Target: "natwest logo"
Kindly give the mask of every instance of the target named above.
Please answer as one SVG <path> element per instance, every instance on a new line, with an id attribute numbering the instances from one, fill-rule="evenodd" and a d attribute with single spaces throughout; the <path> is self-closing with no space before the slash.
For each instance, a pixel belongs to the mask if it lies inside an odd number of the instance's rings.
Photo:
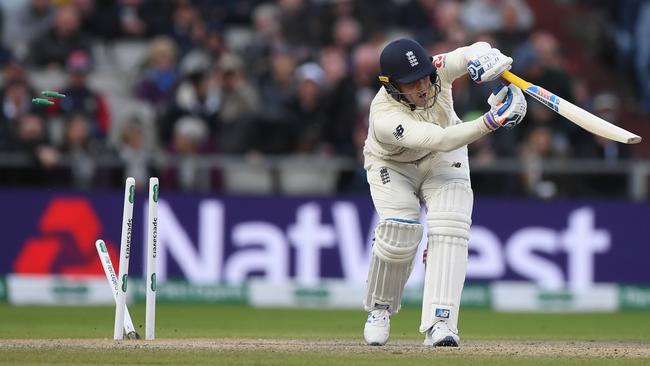
<path id="1" fill-rule="evenodd" d="M 55 198 L 50 201 L 39 220 L 38 229 L 40 236 L 27 239 L 23 246 L 14 263 L 14 272 L 22 274 L 90 274 L 103 275 L 102 268 L 98 261 L 94 243 L 102 235 L 102 228 L 101 223 L 93 208 L 87 200 L 82 198 Z M 110 255 L 115 259 L 116 251 L 111 243 L 107 243 L 106 247 Z"/>

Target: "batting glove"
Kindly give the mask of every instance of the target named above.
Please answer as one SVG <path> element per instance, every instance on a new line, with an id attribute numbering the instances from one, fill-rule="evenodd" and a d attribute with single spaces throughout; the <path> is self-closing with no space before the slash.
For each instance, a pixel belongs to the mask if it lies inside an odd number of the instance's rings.
<path id="1" fill-rule="evenodd" d="M 488 103 L 491 107 L 490 111 L 484 114 L 483 121 L 489 130 L 495 130 L 501 127 L 512 128 L 522 121 L 527 111 L 527 103 L 522 91 L 511 83 L 509 86 L 501 85 L 492 93 L 488 99 Z"/>
<path id="2" fill-rule="evenodd" d="M 467 68 L 470 76 L 472 80 L 479 84 L 486 81 L 491 81 L 496 79 L 504 72 L 510 69 L 513 59 L 502 54 L 500 50 L 493 48 L 484 54 L 468 61 Z"/>

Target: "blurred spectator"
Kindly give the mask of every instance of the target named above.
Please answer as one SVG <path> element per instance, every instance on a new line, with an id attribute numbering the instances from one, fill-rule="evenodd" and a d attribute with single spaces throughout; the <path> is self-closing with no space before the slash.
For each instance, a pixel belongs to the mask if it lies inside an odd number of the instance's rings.
<path id="1" fill-rule="evenodd" d="M 179 84 L 172 99 L 159 122 L 161 142 L 166 146 L 173 144 L 173 134 L 176 128 L 175 125 L 179 119 L 185 116 L 193 116 L 203 121 L 206 126 L 206 139 L 214 136 L 221 123 L 219 119 L 218 111 L 220 106 L 218 97 L 210 87 L 210 82 L 207 70 L 199 70 L 184 77 L 183 81 Z"/>
<path id="2" fill-rule="evenodd" d="M 31 90 L 25 80 L 19 79 L 8 81 L 2 91 L 2 107 L 0 117 L 4 121 L 15 121 L 31 111 L 33 106 L 31 103 Z"/>
<path id="3" fill-rule="evenodd" d="M 367 127 L 368 113 L 372 99 L 380 87 L 378 79 L 380 72 L 379 59 L 380 49 L 370 44 L 362 44 L 357 47 L 353 54 L 353 67 L 351 72 L 353 77 L 356 88 L 356 98 L 359 118 Z"/>
<path id="4" fill-rule="evenodd" d="M 467 0 L 464 4 L 461 17 L 464 25 L 469 32 L 479 33 L 482 32 L 494 32 L 503 30 L 506 26 L 511 27 L 515 25 L 516 29 L 520 31 L 525 31 L 530 29 L 535 21 L 531 10 L 528 6 L 525 0 Z"/>
<path id="5" fill-rule="evenodd" d="M 347 69 L 345 54 L 339 50 L 334 48 L 326 48 L 321 55 L 321 64 L 325 73 L 325 79 L 327 88 L 326 93 L 326 108 L 327 120 L 323 135 L 324 140 L 332 146 L 336 153 L 355 157 L 356 151 L 353 140 L 353 133 L 358 116 L 357 111 L 356 88 L 354 81 Z"/>
<path id="6" fill-rule="evenodd" d="M 208 129 L 206 123 L 199 118 L 189 116 L 185 116 L 174 122 L 173 138 L 171 151 L 177 158 L 176 168 L 168 169 L 164 174 L 164 180 L 167 185 L 176 189 L 187 190 L 205 190 L 209 188 L 211 171 L 200 164 L 201 162 L 200 154 L 205 153 L 206 149 L 209 145 L 208 135 Z"/>
<path id="7" fill-rule="evenodd" d="M 54 9 L 51 4 L 51 0 L 22 0 L 18 6 L 8 7 L 5 14 L 3 14 L 3 29 L 2 34 L 3 44 L 8 45 L 18 59 L 23 60 L 26 58 L 29 52 L 29 46 L 35 39 L 44 35 L 52 26 L 54 15 Z"/>
<path id="8" fill-rule="evenodd" d="M 220 1 L 218 6 L 215 6 L 215 0 L 193 0 L 203 18 L 211 25 L 221 24 L 232 25 L 249 26 L 254 8 L 262 1 L 259 0 L 238 0 Z"/>
<path id="9" fill-rule="evenodd" d="M 521 178 L 524 193 L 539 198 L 548 199 L 559 196 L 567 196 L 572 190 L 569 182 L 561 177 L 557 177 L 550 175 L 543 170 L 543 159 L 556 158 L 562 157 L 553 148 L 553 136 L 551 130 L 547 127 L 541 126 L 537 126 L 532 128 L 525 141 L 521 149 L 520 157 L 523 167 Z"/>
<path id="10" fill-rule="evenodd" d="M 397 5 L 392 2 L 384 2 L 378 7 L 376 2 L 371 0 L 333 0 L 324 2 L 323 7 L 319 15 L 320 24 L 318 30 L 320 33 L 320 45 L 329 45 L 333 44 L 333 37 L 337 31 L 330 32 L 335 29 L 335 25 L 339 20 L 349 18 L 355 19 L 358 23 L 361 36 L 370 36 L 376 32 L 380 31 L 390 22 L 397 10 Z"/>
<path id="11" fill-rule="evenodd" d="M 144 76 L 139 82 L 136 87 L 136 94 L 139 99 L 146 101 L 156 106 L 168 101 L 173 94 L 178 79 L 177 64 L 177 48 L 172 39 L 165 36 L 159 36 L 150 41 L 148 60 L 143 72 Z"/>
<path id="12" fill-rule="evenodd" d="M 168 25 L 171 12 L 171 1 L 124 0 L 82 0 L 89 3 L 85 16 L 83 24 L 86 31 L 109 41 L 117 38 L 145 38 L 164 33 Z M 80 0 L 75 0 L 78 6 Z"/>
<path id="13" fill-rule="evenodd" d="M 310 19 L 316 19 L 317 15 L 311 1 L 299 0 L 278 0 L 277 3 L 279 7 L 282 30 L 285 39 L 293 46 L 300 50 L 302 58 L 309 52 L 308 48 L 318 43 L 319 25 L 317 21 L 310 21 Z"/>
<path id="14" fill-rule="evenodd" d="M 5 169 L 3 176 L 7 181 L 16 183 L 22 186 L 47 185 L 47 186 L 65 181 L 65 171 L 59 167 L 60 157 L 59 151 L 54 147 L 50 143 L 44 120 L 41 116 L 34 114 L 24 114 L 11 123 L 16 124 L 13 128 L 15 133 L 7 150 L 11 152 L 23 154 L 27 159 L 26 165 L 17 169 Z"/>
<path id="15" fill-rule="evenodd" d="M 380 50 L 372 45 L 368 44 L 362 44 L 357 47 L 353 55 L 353 74 L 356 85 L 361 88 L 369 88 L 375 90 L 379 89 L 379 84 L 378 77 L 380 73 L 379 61 L 379 54 Z"/>
<path id="16" fill-rule="evenodd" d="M 588 134 L 590 138 L 580 145 L 576 150 L 576 157 L 591 159 L 597 159 L 612 164 L 617 164 L 618 161 L 630 159 L 629 145 L 621 144 L 611 140 L 592 134 Z M 601 197 L 614 197 L 624 195 L 628 187 L 627 177 L 616 174 L 604 174 L 591 174 L 575 179 L 583 184 L 579 192 L 581 195 Z M 620 121 L 620 101 L 616 95 L 608 92 L 598 94 L 594 97 L 592 103 L 593 113 L 607 121 L 617 125 Z"/>
<path id="17" fill-rule="evenodd" d="M 260 88 L 262 107 L 256 128 L 257 139 L 255 144 L 258 150 L 262 152 L 277 154 L 288 153 L 294 144 L 296 132 L 288 122 L 287 106 L 295 96 L 294 72 L 296 65 L 296 59 L 293 54 L 284 50 L 273 52 L 271 59 L 271 71 L 261 79 Z"/>
<path id="18" fill-rule="evenodd" d="M 221 106 L 219 114 L 224 123 L 233 123 L 239 120 L 249 118 L 256 113 L 259 107 L 259 97 L 256 92 L 247 81 L 244 72 L 244 64 L 242 59 L 234 54 L 226 54 L 221 57 L 217 66 L 216 73 L 216 77 L 220 91 Z"/>
<path id="19" fill-rule="evenodd" d="M 172 149 L 176 154 L 185 155 L 189 155 L 196 154 L 204 150 L 209 143 L 209 138 L 208 129 L 205 121 L 199 118 L 189 116 L 185 116 L 178 119 L 174 125 L 173 136 Z"/>
<path id="20" fill-rule="evenodd" d="M 530 36 L 529 41 L 518 49 L 513 56 L 515 72 L 522 72 L 524 78 L 536 85 L 543 85 L 545 89 L 549 90 L 567 100 L 573 102 L 573 91 L 571 83 L 571 76 L 564 67 L 564 59 L 557 40 L 551 33 L 544 31 L 537 31 Z M 544 125 L 552 129 L 555 137 L 563 139 L 574 146 L 580 144 L 580 140 L 586 137 L 587 133 L 574 124 L 568 123 L 559 114 L 534 108 L 527 118 L 529 124 Z M 542 105 L 537 103 L 530 103 L 529 106 L 535 104 Z"/>
<path id="21" fill-rule="evenodd" d="M 4 86 L 0 92 L 0 150 L 7 150 L 16 134 L 17 120 L 32 110 L 31 97 L 31 89 L 27 84 L 24 78 L 24 74 L 19 66 L 14 64 L 3 69 Z"/>
<path id="22" fill-rule="evenodd" d="M 172 18 L 172 24 L 170 25 L 168 34 L 174 41 L 178 48 L 180 55 L 184 55 L 193 48 L 197 40 L 195 39 L 197 27 L 205 28 L 204 22 L 200 16 L 197 9 L 193 4 L 191 0 L 176 0 Z"/>
<path id="23" fill-rule="evenodd" d="M 647 38 L 650 33 L 650 2 L 646 1 L 642 1 L 640 6 L 641 6 L 638 16 L 636 31 L 636 40 L 635 44 L 637 49 L 637 54 L 635 60 L 635 65 L 639 79 L 639 83 L 641 91 L 641 98 L 642 106 L 646 113 L 650 113 L 650 46 Z"/>
<path id="24" fill-rule="evenodd" d="M 601 159 L 605 161 L 614 162 L 623 159 L 629 158 L 629 152 L 628 145 L 618 143 L 614 141 L 592 134 L 588 134 L 590 143 L 585 143 L 579 146 L 576 150 L 576 156 L 579 157 Z M 620 99 L 615 95 L 608 92 L 604 92 L 597 95 L 593 98 L 592 105 L 593 113 L 598 116 L 611 123 L 616 125 L 620 123 Z"/>
<path id="25" fill-rule="evenodd" d="M 306 63 L 297 68 L 296 72 L 297 86 L 297 92 L 294 98 L 288 105 L 289 118 L 293 127 L 297 132 L 298 139 L 294 148 L 294 152 L 305 153 L 331 152 L 331 148 L 326 147 L 322 144 L 324 130 L 327 126 L 328 119 L 326 113 L 325 99 L 322 96 L 325 84 L 325 74 L 321 67 L 315 63 Z"/>
<path id="26" fill-rule="evenodd" d="M 228 153 L 243 153 L 252 148 L 252 126 L 253 119 L 260 109 L 260 99 L 257 92 L 248 81 L 244 72 L 244 64 L 242 59 L 233 54 L 226 54 L 221 57 L 215 71 L 216 93 L 219 100 L 219 117 L 223 124 L 218 133 L 218 144 L 220 151 Z"/>
<path id="27" fill-rule="evenodd" d="M 507 196 L 513 194 L 518 186 L 518 181 L 512 175 L 500 173 L 486 172 L 475 170 L 471 172 L 471 178 L 475 193 L 485 196 Z M 496 134 L 492 134 L 477 140 L 468 146 L 470 159 L 472 159 L 472 167 L 489 167 L 505 157 L 497 153 L 497 147 Z M 481 116 L 477 113 L 479 115 L 464 116 L 463 120 L 471 120 Z M 499 131 L 502 132 L 511 132 L 509 131 Z"/>
<path id="28" fill-rule="evenodd" d="M 147 146 L 143 124 L 136 116 L 128 120 L 124 125 L 120 134 L 121 138 L 118 147 L 118 153 L 125 166 L 123 178 L 130 177 L 134 177 L 139 189 L 145 188 L 148 177 L 155 175 L 153 167 L 153 151 L 152 146 Z"/>
<path id="29" fill-rule="evenodd" d="M 244 55 L 248 62 L 250 75 L 255 81 L 259 83 L 264 75 L 268 75 L 271 70 L 271 57 L 274 50 L 282 49 L 287 47 L 286 42 L 282 33 L 282 27 L 280 21 L 280 12 L 277 5 L 270 3 L 262 3 L 255 8 L 253 15 L 253 27 L 254 33 L 252 41 L 246 49 Z"/>
<path id="30" fill-rule="evenodd" d="M 608 39 L 601 40 L 604 50 L 600 50 L 602 55 L 612 55 L 612 51 L 608 46 L 612 43 L 607 41 L 611 38 L 618 48 L 621 56 L 614 59 L 621 65 L 622 72 L 628 72 L 638 86 L 641 106 L 646 113 L 650 113 L 650 46 L 648 42 L 648 34 L 650 34 L 650 1 L 636 1 L 604 2 L 600 6 L 605 8 L 606 13 L 612 17 L 612 21 L 617 23 L 615 29 L 611 30 L 607 26 L 605 30 L 610 34 L 605 35 Z"/>
<path id="31" fill-rule="evenodd" d="M 362 35 L 360 25 L 358 21 L 351 17 L 343 17 L 336 21 L 332 30 L 333 34 L 333 42 L 332 46 L 336 47 L 347 53 L 351 52 L 360 40 Z"/>
<path id="32" fill-rule="evenodd" d="M 62 150 L 70 160 L 71 164 L 71 169 L 74 185 L 79 188 L 90 188 L 94 182 L 96 152 L 95 154 L 91 151 L 93 147 L 91 141 L 91 123 L 85 115 L 81 113 L 73 113 L 65 120 L 65 130 Z"/>
<path id="33" fill-rule="evenodd" d="M 507 55 L 512 55 L 516 48 L 523 43 L 529 35 L 529 32 L 532 28 L 533 19 L 530 10 L 526 13 L 520 13 L 522 5 L 527 6 L 519 1 L 505 1 L 501 13 L 501 19 L 502 25 L 494 32 L 494 36 L 499 40 L 499 47 L 502 52 Z"/>
<path id="34" fill-rule="evenodd" d="M 69 74 L 69 80 L 67 85 L 62 91 L 67 97 L 58 101 L 59 111 L 57 112 L 68 116 L 74 113 L 82 113 L 89 118 L 89 133 L 91 137 L 103 140 L 105 139 L 111 126 L 111 112 L 105 97 L 100 93 L 92 89 L 88 84 L 88 75 L 92 70 L 93 66 L 88 54 L 83 51 L 74 51 L 68 58 L 66 64 L 66 69 Z"/>
<path id="35" fill-rule="evenodd" d="M 364 43 L 356 48 L 353 54 L 352 67 L 352 75 L 356 90 L 355 99 L 357 107 L 357 119 L 354 132 L 354 139 L 358 158 L 363 159 L 361 154 L 368 129 L 368 114 L 372 100 L 380 86 L 378 76 L 380 72 L 379 57 L 381 48 L 376 47 L 368 43 Z"/>
<path id="36" fill-rule="evenodd" d="M 196 71 L 208 69 L 219 60 L 222 54 L 226 52 L 226 47 L 223 41 L 221 31 L 219 27 L 213 27 L 203 28 L 204 24 L 202 23 L 195 25 L 196 32 L 194 46 L 181 60 L 179 64 L 180 73 L 187 75 Z"/>
<path id="37" fill-rule="evenodd" d="M 15 59 L 5 65 L 2 69 L 2 79 L 4 84 L 10 83 L 15 80 L 27 80 L 29 73 L 22 64 L 18 63 Z"/>
<path id="38" fill-rule="evenodd" d="M 491 134 L 483 137 L 468 145 L 468 151 L 469 155 L 473 160 L 473 166 L 488 166 L 500 157 L 497 155 L 495 147 L 494 134 Z M 481 117 L 478 111 L 477 113 L 463 116 L 462 120 L 470 120 Z"/>
<path id="39" fill-rule="evenodd" d="M 435 19 L 440 35 L 447 41 L 453 43 L 445 47 L 448 49 L 452 49 L 472 43 L 468 41 L 467 30 L 462 26 L 460 17 L 461 15 L 461 5 L 456 1 L 443 1 L 438 4 L 436 13 L 435 14 Z M 494 46 L 494 42 L 490 44 Z"/>
<path id="40" fill-rule="evenodd" d="M 402 7 L 399 18 L 399 24 L 413 33 L 416 39 L 423 44 L 429 44 L 442 39 L 444 30 L 437 22 L 436 17 L 439 10 L 440 2 L 437 0 L 415 0 L 408 2 Z"/>
<path id="41" fill-rule="evenodd" d="M 81 20 L 79 12 L 76 7 L 69 5 L 59 7 L 56 11 L 53 28 L 35 39 L 31 47 L 31 53 L 30 57 L 33 64 L 40 67 L 51 66 L 63 67 L 68 57 L 72 52 L 81 50 L 90 55 L 91 41 L 82 31 L 80 25 Z"/>

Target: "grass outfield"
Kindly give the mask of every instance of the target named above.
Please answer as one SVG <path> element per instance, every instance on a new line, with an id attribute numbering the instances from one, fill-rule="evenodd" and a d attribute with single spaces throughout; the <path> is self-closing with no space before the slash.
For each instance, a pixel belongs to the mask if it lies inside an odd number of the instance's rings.
<path id="1" fill-rule="evenodd" d="M 28 364 L 43 365 L 122 364 L 206 365 L 210 364 L 247 365 L 261 364 L 278 365 L 429 365 L 436 360 L 446 365 L 549 365 L 553 364 L 628 365 L 650 365 L 650 312 L 625 312 L 613 314 L 508 314 L 469 309 L 463 311 L 460 325 L 462 346 L 458 349 L 427 349 L 419 345 L 423 337 L 417 332 L 420 314 L 418 308 L 406 308 L 392 320 L 391 341 L 388 347 L 368 347 L 362 344 L 362 329 L 365 315 L 362 311 L 270 309 L 256 309 L 238 306 L 157 304 L 157 340 L 153 342 L 135 341 L 112 342 L 113 309 L 108 307 L 13 307 L 2 303 L 0 310 L 0 365 Z M 140 334 L 144 334 L 144 306 L 132 306 L 130 310 Z"/>

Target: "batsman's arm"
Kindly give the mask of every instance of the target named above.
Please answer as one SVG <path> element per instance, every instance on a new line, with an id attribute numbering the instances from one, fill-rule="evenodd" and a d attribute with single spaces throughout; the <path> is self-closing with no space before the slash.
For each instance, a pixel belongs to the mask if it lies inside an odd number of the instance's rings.
<path id="1" fill-rule="evenodd" d="M 444 128 L 432 123 L 425 123 L 411 119 L 405 114 L 398 112 L 384 113 L 371 119 L 372 132 L 376 140 L 383 143 L 414 149 L 418 149 L 444 152 L 451 151 L 468 144 L 491 132 L 484 122 L 482 117 L 474 120 Z"/>
<path id="2" fill-rule="evenodd" d="M 642 138 L 624 129 L 614 125 L 569 102 L 550 92 L 519 77 L 509 71 L 505 71 L 501 75 L 504 79 L 513 84 L 529 95 L 548 107 L 584 129 L 596 135 L 627 144 L 635 144 L 641 142 Z"/>

